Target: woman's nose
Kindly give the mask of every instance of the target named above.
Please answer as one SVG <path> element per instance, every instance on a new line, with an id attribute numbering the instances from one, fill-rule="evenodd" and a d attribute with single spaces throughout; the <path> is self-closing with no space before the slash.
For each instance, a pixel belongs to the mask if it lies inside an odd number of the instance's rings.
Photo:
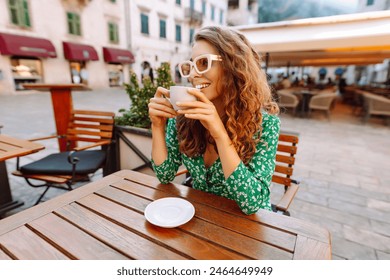
<path id="1" fill-rule="evenodd" d="M 195 77 L 200 76 L 195 69 L 195 68 L 192 64 L 191 66 L 189 79 L 193 79 Z"/>

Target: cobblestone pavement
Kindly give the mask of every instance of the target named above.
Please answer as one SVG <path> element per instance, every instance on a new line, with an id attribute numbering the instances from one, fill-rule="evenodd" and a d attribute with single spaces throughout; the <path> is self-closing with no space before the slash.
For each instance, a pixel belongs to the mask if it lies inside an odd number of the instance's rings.
<path id="1" fill-rule="evenodd" d="M 349 106 L 337 103 L 329 121 L 321 112 L 313 114 L 310 118 L 298 118 L 282 113 L 282 130 L 298 132 L 300 136 L 294 176 L 301 181 L 300 188 L 295 199 L 290 207 L 291 216 L 316 223 L 331 231 L 333 259 L 357 259 L 361 260 L 390 259 L 390 147 L 389 143 L 390 127 L 384 125 L 383 120 L 373 118 L 364 126 Z M 54 133 L 55 129 L 51 101 L 49 93 L 26 92 L 12 96 L 0 96 L 0 122 L 4 127 L 1 132 L 8 135 L 27 139 Z M 75 109 L 89 109 L 117 111 L 129 106 L 129 99 L 122 89 L 105 90 L 73 93 L 73 101 Z M 39 195 L 41 190 L 30 188 L 23 179 L 9 175 L 13 198 L 24 201 L 25 205 L 6 214 L 11 215 L 31 206 Z M 47 148 L 41 152 L 22 158 L 22 164 L 56 150 L 56 142 L 50 140 L 44 143 Z M 62 190 L 49 190 L 46 200 L 63 193 Z M 12 159 L 7 161 L 8 173 L 15 169 L 16 161 Z M 279 194 L 275 188 L 272 199 L 276 200 Z M 92 179 L 99 179 L 102 175 L 98 173 Z"/>

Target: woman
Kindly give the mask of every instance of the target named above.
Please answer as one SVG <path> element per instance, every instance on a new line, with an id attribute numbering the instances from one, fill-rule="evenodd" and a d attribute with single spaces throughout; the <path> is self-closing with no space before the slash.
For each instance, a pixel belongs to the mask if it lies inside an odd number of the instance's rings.
<path id="1" fill-rule="evenodd" d="M 235 30 L 222 27 L 204 27 L 196 34 L 190 61 L 182 62 L 179 67 L 182 77 L 188 77 L 194 88 L 187 91 L 196 97 L 197 101 L 177 103 L 183 109 L 176 111 L 165 97 L 169 97 L 169 90 L 159 87 L 149 104 L 149 114 L 152 124 L 152 162 L 156 175 L 163 184 L 173 181 L 179 166 L 183 163 L 193 178 L 193 188 L 216 194 L 235 200 L 245 214 L 256 213 L 260 208 L 271 210 L 269 187 L 274 169 L 280 122 L 276 115 L 279 110 L 277 104 L 273 102 L 265 74 L 261 69 L 259 56 L 244 36 Z"/>

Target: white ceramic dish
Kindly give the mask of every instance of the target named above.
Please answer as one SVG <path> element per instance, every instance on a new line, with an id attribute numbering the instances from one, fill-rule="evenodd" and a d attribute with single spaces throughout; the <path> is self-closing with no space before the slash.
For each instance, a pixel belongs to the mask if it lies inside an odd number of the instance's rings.
<path id="1" fill-rule="evenodd" d="M 151 223 L 157 226 L 168 228 L 176 227 L 184 224 L 191 220 L 195 213 L 195 208 L 191 203 L 184 199 L 173 197 L 168 197 L 152 201 L 146 208 L 144 214 L 146 219 Z"/>

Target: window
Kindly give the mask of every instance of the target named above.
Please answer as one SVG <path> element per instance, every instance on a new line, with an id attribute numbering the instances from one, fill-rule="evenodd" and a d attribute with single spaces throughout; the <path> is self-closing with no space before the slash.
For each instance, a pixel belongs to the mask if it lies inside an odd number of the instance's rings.
<path id="1" fill-rule="evenodd" d="M 211 20 L 215 20 L 215 6 L 211 5 Z"/>
<path id="2" fill-rule="evenodd" d="M 28 4 L 27 0 L 8 0 L 8 3 L 11 21 L 13 24 L 24 27 L 31 27 L 31 25 L 29 13 Z"/>
<path id="3" fill-rule="evenodd" d="M 367 6 L 373 5 L 374 4 L 374 0 L 367 0 L 366 5 Z"/>
<path id="4" fill-rule="evenodd" d="M 181 25 L 176 24 L 176 42 L 181 42 Z"/>
<path id="5" fill-rule="evenodd" d="M 12 74 L 14 81 L 16 90 L 23 90 L 23 83 L 43 83 L 43 71 L 42 64 L 41 60 L 37 59 L 17 57 L 11 57 Z"/>
<path id="6" fill-rule="evenodd" d="M 81 28 L 80 21 L 80 17 L 78 14 L 69 12 L 67 14 L 68 26 L 68 30 L 69 34 L 80 35 L 81 35 Z"/>
<path id="7" fill-rule="evenodd" d="M 190 28 L 189 39 L 189 44 L 191 45 L 193 42 L 193 38 L 194 40 L 193 36 L 194 38 L 194 29 L 192 28 Z"/>
<path id="8" fill-rule="evenodd" d="M 202 1 L 202 13 L 204 17 L 206 14 L 206 1 Z"/>
<path id="9" fill-rule="evenodd" d="M 166 38 L 166 20 L 162 19 L 160 19 L 160 38 Z"/>
<path id="10" fill-rule="evenodd" d="M 222 10 L 220 10 L 220 20 L 219 21 L 222 26 L 223 23 L 223 19 L 224 11 Z"/>
<path id="11" fill-rule="evenodd" d="M 118 25 L 115 23 L 110 22 L 108 23 L 109 37 L 109 41 L 112 43 L 119 43 L 119 38 Z"/>
<path id="12" fill-rule="evenodd" d="M 195 0 L 190 0 L 190 10 L 195 10 Z"/>
<path id="13" fill-rule="evenodd" d="M 149 34 L 149 28 L 148 19 L 148 15 L 142 14 L 141 15 L 141 33 L 144 34 Z"/>
<path id="14" fill-rule="evenodd" d="M 176 0 L 176 4 L 178 5 L 181 5 L 181 0 Z"/>

